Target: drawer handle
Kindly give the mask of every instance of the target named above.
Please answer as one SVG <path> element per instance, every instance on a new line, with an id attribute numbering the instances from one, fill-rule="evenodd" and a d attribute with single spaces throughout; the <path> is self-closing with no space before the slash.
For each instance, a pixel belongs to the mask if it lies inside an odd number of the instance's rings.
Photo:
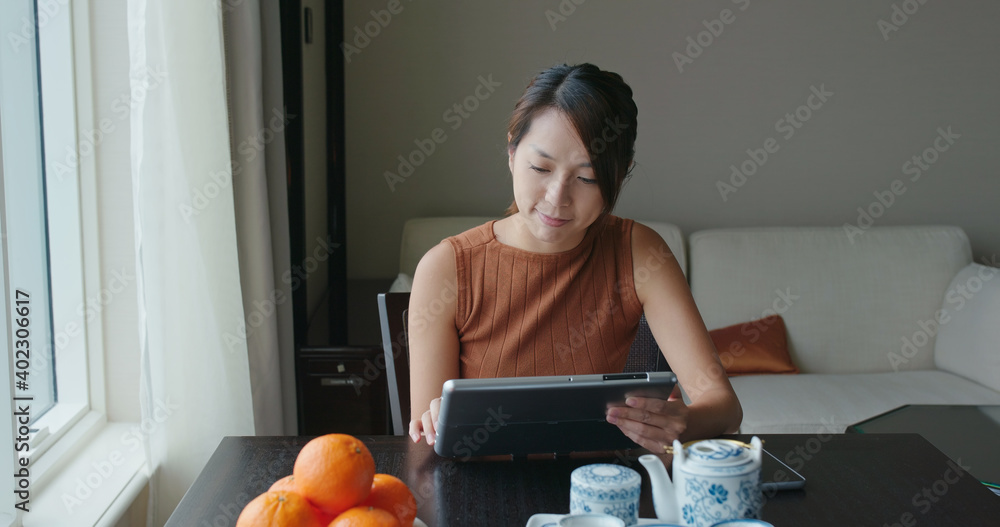
<path id="1" fill-rule="evenodd" d="M 361 379 L 356 377 L 345 378 L 339 377 L 324 377 L 320 379 L 320 386 L 349 386 L 351 387 L 360 386 L 362 383 Z"/>

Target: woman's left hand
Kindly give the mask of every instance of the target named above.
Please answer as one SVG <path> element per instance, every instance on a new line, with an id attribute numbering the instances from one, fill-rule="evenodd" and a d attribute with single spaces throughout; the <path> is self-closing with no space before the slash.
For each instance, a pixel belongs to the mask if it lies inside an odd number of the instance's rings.
<path id="1" fill-rule="evenodd" d="M 608 410 L 606 419 L 609 423 L 614 424 L 628 437 L 642 447 L 655 453 L 664 453 L 664 447 L 672 445 L 673 441 L 680 438 L 687 427 L 689 409 L 680 397 L 672 397 L 668 400 L 638 397 L 628 397 L 625 407 L 613 407 Z"/>

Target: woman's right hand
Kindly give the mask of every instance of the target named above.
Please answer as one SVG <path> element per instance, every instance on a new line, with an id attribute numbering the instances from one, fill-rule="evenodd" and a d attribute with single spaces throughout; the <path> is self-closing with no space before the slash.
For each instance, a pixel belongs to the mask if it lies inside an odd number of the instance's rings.
<path id="1" fill-rule="evenodd" d="M 425 437 L 428 445 L 434 445 L 436 438 L 436 429 L 441 402 L 441 397 L 433 399 L 430 403 L 430 409 L 424 412 L 421 417 L 410 421 L 409 426 L 409 434 L 414 443 L 419 443 L 421 435 Z"/>

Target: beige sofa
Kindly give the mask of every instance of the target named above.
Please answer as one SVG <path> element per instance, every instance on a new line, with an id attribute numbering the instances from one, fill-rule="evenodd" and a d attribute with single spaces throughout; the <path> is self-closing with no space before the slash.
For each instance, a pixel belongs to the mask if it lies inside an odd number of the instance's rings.
<path id="1" fill-rule="evenodd" d="M 695 299 L 709 329 L 745 323 L 777 312 L 785 320 L 789 355 L 801 374 L 739 376 L 731 379 L 744 408 L 743 433 L 802 433 L 841 432 L 849 425 L 905 404 L 1000 404 L 1000 269 L 973 263 L 968 238 L 960 228 L 935 226 L 878 227 L 850 234 L 837 227 L 807 227 L 720 229 L 695 232 L 685 240 L 679 228 L 669 223 L 640 221 L 661 233 L 685 270 Z M 392 290 L 406 290 L 420 256 L 443 238 L 489 220 L 481 217 L 414 219 L 406 223 L 401 246 L 400 273 Z"/>

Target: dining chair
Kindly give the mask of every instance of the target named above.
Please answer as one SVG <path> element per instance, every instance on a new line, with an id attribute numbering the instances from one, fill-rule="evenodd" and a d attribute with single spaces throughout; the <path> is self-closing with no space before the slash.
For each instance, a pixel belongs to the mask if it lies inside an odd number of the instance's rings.
<path id="1" fill-rule="evenodd" d="M 639 326 L 624 367 L 624 372 L 671 371 L 669 365 L 663 356 L 652 334 L 645 315 L 641 315 Z"/>
<path id="2" fill-rule="evenodd" d="M 406 434 L 409 421 L 410 399 L 409 358 L 407 328 L 407 315 L 410 292 L 391 292 L 378 294 L 378 305 L 387 380 L 392 434 L 400 436 Z"/>
<path id="3" fill-rule="evenodd" d="M 378 294 L 378 304 L 388 389 L 392 435 L 405 435 L 409 424 L 410 398 L 409 360 L 407 330 L 407 314 L 410 292 L 392 292 Z M 638 331 L 627 358 L 623 372 L 671 371 L 654 339 L 644 315 L 640 319 Z"/>

